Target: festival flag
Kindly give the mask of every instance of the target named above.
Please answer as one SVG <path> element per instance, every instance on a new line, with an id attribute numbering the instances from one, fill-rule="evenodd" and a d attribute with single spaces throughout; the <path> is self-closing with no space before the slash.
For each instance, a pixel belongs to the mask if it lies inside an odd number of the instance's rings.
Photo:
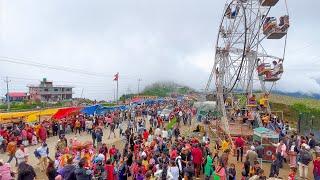
<path id="1" fill-rule="evenodd" d="M 114 81 L 118 81 L 119 77 L 119 71 L 118 73 L 114 75 Z"/>

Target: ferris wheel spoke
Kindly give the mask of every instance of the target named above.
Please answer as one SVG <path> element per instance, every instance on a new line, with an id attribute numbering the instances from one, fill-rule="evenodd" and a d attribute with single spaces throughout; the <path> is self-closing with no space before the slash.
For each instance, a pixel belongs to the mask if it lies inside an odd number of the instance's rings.
<path id="1" fill-rule="evenodd" d="M 237 17 L 240 16 L 240 18 L 235 18 L 231 27 L 228 27 L 228 31 L 230 31 L 229 43 L 230 41 L 231 43 L 234 37 L 233 34 L 236 33 L 243 19 L 244 16 L 245 18 L 245 13 L 244 13 L 246 6 L 245 6 L 242 4 L 238 4 L 238 6 L 242 6 L 242 11 L 239 10 L 238 14 L 239 13 Z M 238 21 L 238 22 L 236 26 L 235 26 L 237 19 Z M 241 11 L 241 15 L 240 13 Z"/>
<path id="2" fill-rule="evenodd" d="M 241 25 L 241 21 L 243 17 L 244 16 L 242 16 L 237 25 L 235 29 L 236 30 L 234 30 L 229 34 L 231 35 L 230 38 L 230 42 L 233 42 L 233 40 L 236 36 L 237 38 L 237 34 L 240 23 Z M 240 34 L 239 38 L 240 37 L 241 38 L 244 34 Z M 235 43 L 231 44 L 231 46 L 235 45 L 233 44 Z"/>
<path id="3" fill-rule="evenodd" d="M 256 34 L 255 32 L 251 42 L 249 42 L 249 46 L 252 47 L 254 47 L 255 45 L 252 46 L 252 43 L 253 45 L 255 39 L 258 38 L 259 40 L 259 36 L 257 35 L 261 34 L 261 29 L 263 25 L 263 23 L 268 15 L 271 9 L 271 7 L 270 7 L 266 10 L 265 10 L 266 12 L 265 13 L 261 13 L 260 17 L 261 15 L 261 18 L 262 18 L 260 23 L 259 22 L 259 27 L 257 29 Z M 264 16 L 263 19 L 262 16 L 263 16 Z"/>

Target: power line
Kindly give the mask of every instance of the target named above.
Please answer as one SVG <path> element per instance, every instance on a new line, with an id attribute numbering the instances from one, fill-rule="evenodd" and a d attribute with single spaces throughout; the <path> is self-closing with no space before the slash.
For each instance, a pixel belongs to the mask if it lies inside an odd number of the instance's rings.
<path id="1" fill-rule="evenodd" d="M 103 77 L 109 76 L 111 77 L 114 75 L 112 74 L 94 73 L 95 72 L 86 71 L 81 69 L 77 69 L 69 67 L 63 66 L 50 65 L 33 61 L 28 60 L 23 58 L 15 58 L 4 56 L 0 56 L 0 61 L 4 62 L 30 66 L 42 68 L 57 70 L 62 71 L 75 73 L 88 75 L 92 76 Z"/>

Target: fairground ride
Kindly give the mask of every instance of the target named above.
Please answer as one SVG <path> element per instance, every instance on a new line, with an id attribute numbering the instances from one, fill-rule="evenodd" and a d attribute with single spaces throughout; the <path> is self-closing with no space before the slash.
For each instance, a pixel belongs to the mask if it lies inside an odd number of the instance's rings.
<path id="1" fill-rule="evenodd" d="M 229 122 L 232 116 L 230 112 L 231 109 L 253 109 L 257 112 L 256 115 L 257 124 L 261 127 L 260 113 L 256 104 L 254 92 L 260 92 L 266 96 L 268 96 L 277 81 L 280 80 L 283 73 L 283 64 L 285 61 L 285 55 L 287 40 L 287 34 L 289 27 L 289 16 L 286 0 L 227 0 L 223 12 L 223 16 L 219 28 L 215 50 L 215 60 L 213 68 L 206 86 L 206 92 L 215 92 L 218 108 L 221 114 L 220 126 L 231 140 L 231 135 L 229 126 Z M 270 111 L 269 102 L 266 102 L 266 111 Z M 241 98 L 245 98 L 244 105 L 239 103 Z M 215 88 L 210 89 L 211 85 Z"/>

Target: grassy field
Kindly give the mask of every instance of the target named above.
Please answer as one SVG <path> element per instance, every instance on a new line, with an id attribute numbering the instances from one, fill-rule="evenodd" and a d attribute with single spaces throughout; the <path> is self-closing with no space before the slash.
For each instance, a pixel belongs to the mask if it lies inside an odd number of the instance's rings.
<path id="1" fill-rule="evenodd" d="M 302 119 L 302 123 L 306 123 L 308 120 L 309 122 L 312 116 L 315 121 L 320 120 L 320 101 L 315 99 L 307 98 L 299 98 L 281 95 L 274 94 L 269 98 L 271 110 L 274 111 L 281 111 L 283 112 L 284 120 L 289 122 L 292 127 L 296 127 L 297 125 L 298 119 L 300 118 Z M 317 127 L 314 128 L 319 128 L 318 126 L 318 122 L 313 125 Z"/>
<path id="2" fill-rule="evenodd" d="M 309 98 L 299 98 L 293 97 L 282 95 L 272 94 L 269 99 L 270 99 L 270 102 L 275 103 L 287 105 L 302 104 L 306 105 L 307 107 L 312 108 L 320 109 L 320 100 L 313 99 Z"/>

